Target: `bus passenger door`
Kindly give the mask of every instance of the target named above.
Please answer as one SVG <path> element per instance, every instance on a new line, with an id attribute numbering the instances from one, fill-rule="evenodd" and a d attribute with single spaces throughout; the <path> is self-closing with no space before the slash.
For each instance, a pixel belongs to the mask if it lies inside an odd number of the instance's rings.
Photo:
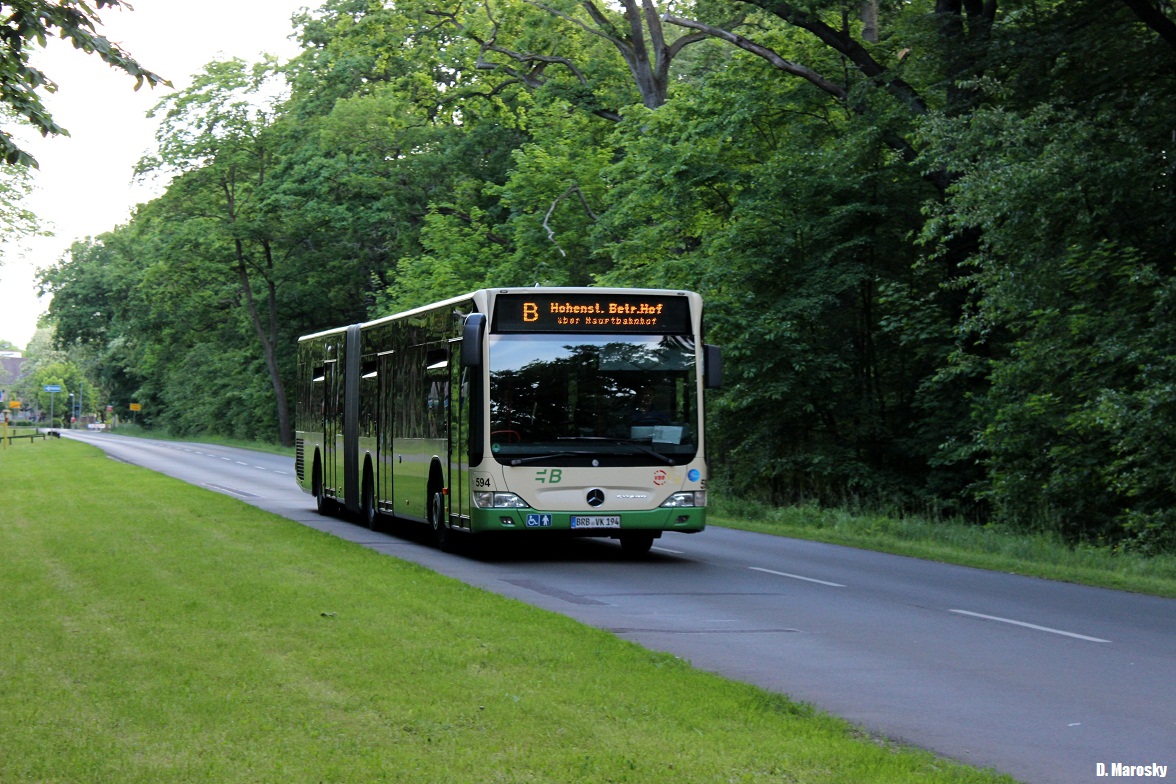
<path id="1" fill-rule="evenodd" d="M 395 353 L 390 351 L 377 354 L 377 376 L 379 391 L 378 397 L 379 401 L 377 415 L 378 449 L 376 488 L 377 505 L 380 510 L 391 514 L 393 510 L 394 493 L 393 478 L 393 435 L 394 395 L 393 381 Z"/>
<path id="2" fill-rule="evenodd" d="M 338 490 L 338 472 L 337 468 L 338 438 L 341 434 L 341 404 L 339 370 L 338 362 L 332 359 L 325 362 L 324 367 L 323 430 L 322 462 L 323 487 L 330 491 L 327 496 L 335 496 Z"/>
<path id="3" fill-rule="evenodd" d="M 469 428 L 469 386 L 466 379 L 470 370 L 465 368 L 455 358 L 450 363 L 450 375 L 448 413 L 449 418 L 448 437 L 448 464 L 450 511 L 454 524 L 463 527 L 469 527 L 470 501 L 468 448 Z"/>

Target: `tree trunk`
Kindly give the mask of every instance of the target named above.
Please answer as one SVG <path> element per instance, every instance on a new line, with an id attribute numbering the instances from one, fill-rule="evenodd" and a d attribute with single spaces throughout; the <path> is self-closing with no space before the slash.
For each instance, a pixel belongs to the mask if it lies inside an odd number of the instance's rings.
<path id="1" fill-rule="evenodd" d="M 235 239 L 239 283 L 245 296 L 248 312 L 261 346 L 275 397 L 280 443 L 288 447 L 293 445 L 293 437 L 290 420 L 288 401 L 277 358 L 278 334 L 276 288 L 270 278 L 266 276 L 266 287 L 267 325 L 263 323 L 253 292 L 243 245 L 241 239 Z M 272 252 L 268 242 L 264 240 L 262 244 L 268 264 L 272 265 Z"/>
<path id="2" fill-rule="evenodd" d="M 879 39 L 879 25 L 878 0 L 863 0 L 860 11 L 860 15 L 863 26 L 862 39 L 870 43 L 877 43 Z"/>

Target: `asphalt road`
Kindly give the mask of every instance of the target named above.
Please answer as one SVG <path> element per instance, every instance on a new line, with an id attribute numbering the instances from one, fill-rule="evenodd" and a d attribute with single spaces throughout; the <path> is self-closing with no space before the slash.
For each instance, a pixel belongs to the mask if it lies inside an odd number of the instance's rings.
<path id="1" fill-rule="evenodd" d="M 706 670 L 788 694 L 887 737 L 926 748 L 976 766 L 994 768 L 1031 784 L 1077 784 L 1107 780 L 1114 764 L 1167 766 L 1169 779 L 1176 779 L 1176 601 L 966 568 L 833 546 L 718 528 L 693 536 L 670 534 L 657 542 L 648 561 L 628 561 L 612 541 L 584 541 L 452 555 L 434 550 L 410 527 L 389 535 L 316 514 L 312 498 L 296 488 L 292 459 L 209 445 L 147 441 L 110 434 L 74 432 L 69 436 L 98 445 L 114 458 L 153 469 L 478 586 L 566 615 L 653 649 L 673 653 Z"/>

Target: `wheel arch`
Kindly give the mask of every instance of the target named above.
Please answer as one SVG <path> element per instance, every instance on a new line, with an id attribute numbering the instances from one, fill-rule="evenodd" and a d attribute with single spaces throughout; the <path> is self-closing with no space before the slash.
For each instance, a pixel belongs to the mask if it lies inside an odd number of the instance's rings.
<path id="1" fill-rule="evenodd" d="M 441 493 L 445 500 L 447 510 L 448 508 L 448 487 L 446 483 L 445 471 L 441 459 L 435 456 L 431 460 L 427 485 L 427 495 L 430 500 L 435 493 Z"/>
<path id="2" fill-rule="evenodd" d="M 316 446 L 313 454 L 311 475 L 310 492 L 314 495 L 318 495 L 322 486 L 323 478 L 323 470 L 321 452 L 320 448 Z"/>

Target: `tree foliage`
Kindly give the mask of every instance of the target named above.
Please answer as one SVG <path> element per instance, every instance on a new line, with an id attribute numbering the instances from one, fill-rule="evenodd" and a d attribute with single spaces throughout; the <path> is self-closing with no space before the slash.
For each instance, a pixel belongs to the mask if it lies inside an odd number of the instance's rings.
<path id="1" fill-rule="evenodd" d="M 111 396 L 139 398 L 156 422 L 181 432 L 283 433 L 296 335 L 382 315 L 484 286 L 608 284 L 697 289 L 707 300 L 708 339 L 726 346 L 728 387 L 710 400 L 714 475 L 724 490 L 776 501 L 856 502 L 944 512 L 1151 551 L 1176 548 L 1175 444 L 1173 118 L 1176 114 L 1176 27 L 1170 5 L 1143 0 L 1050 2 L 1015 0 L 797 0 L 645 0 L 611 6 L 550 0 L 483 0 L 479 2 L 330 0 L 297 19 L 304 52 L 288 64 L 214 63 L 164 105 L 158 153 L 144 165 L 173 177 L 167 191 L 123 226 L 83 244 L 43 277 L 61 342 L 89 347 Z M 257 86 L 281 74 L 289 87 L 278 103 L 265 103 Z"/>
<path id="2" fill-rule="evenodd" d="M 56 86 L 47 75 L 30 63 L 30 52 L 33 45 L 44 47 L 49 37 L 55 35 L 70 42 L 75 48 L 97 56 L 112 67 L 123 71 L 134 78 L 136 91 L 143 85 L 169 84 L 162 77 L 142 67 L 129 53 L 97 32 L 100 22 L 97 11 L 130 7 L 124 0 L 8 0 L 0 4 L 0 104 L 9 108 L 44 135 L 68 134 L 67 130 L 57 124 L 41 100 L 41 92 L 55 92 Z M 0 156 L 8 164 L 36 165 L 36 161 L 20 148 L 7 130 L 0 130 Z"/>
<path id="3" fill-rule="evenodd" d="M 41 222 L 25 205 L 28 196 L 34 187 L 28 168 L 24 166 L 0 166 L 0 266 L 3 265 L 5 255 L 17 248 L 23 239 L 44 233 Z"/>

